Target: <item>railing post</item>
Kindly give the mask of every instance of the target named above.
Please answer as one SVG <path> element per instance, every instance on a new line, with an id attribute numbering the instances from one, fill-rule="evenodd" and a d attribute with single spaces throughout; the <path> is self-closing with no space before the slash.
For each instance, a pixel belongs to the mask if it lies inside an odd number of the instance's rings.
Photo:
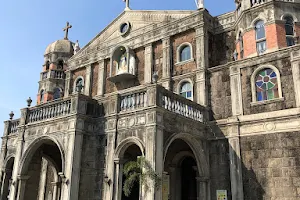
<path id="1" fill-rule="evenodd" d="M 153 84 L 148 87 L 147 88 L 147 93 L 146 91 L 147 97 L 147 106 L 154 106 L 159 105 L 159 101 L 158 94 L 159 88 L 160 86 L 156 84 Z"/>

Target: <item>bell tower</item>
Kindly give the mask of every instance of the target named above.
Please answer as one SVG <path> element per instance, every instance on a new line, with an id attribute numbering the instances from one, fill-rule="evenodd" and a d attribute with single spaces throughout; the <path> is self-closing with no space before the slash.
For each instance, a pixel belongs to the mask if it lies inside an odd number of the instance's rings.
<path id="1" fill-rule="evenodd" d="M 68 38 L 69 29 L 73 27 L 71 26 L 68 21 L 66 26 L 63 30 L 65 31 L 65 35 L 64 39 L 55 41 L 48 46 L 44 54 L 44 60 L 43 69 L 40 76 L 39 87 L 37 98 L 37 104 L 40 104 L 55 100 L 63 97 L 65 85 L 65 72 L 67 68 L 66 63 L 68 59 L 74 55 L 74 51 L 75 43 L 71 42 Z M 78 47 L 75 48 L 78 49 Z"/>

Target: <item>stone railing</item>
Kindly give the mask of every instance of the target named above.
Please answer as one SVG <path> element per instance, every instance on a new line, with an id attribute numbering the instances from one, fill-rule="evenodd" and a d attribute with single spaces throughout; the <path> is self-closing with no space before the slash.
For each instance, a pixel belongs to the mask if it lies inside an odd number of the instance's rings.
<path id="1" fill-rule="evenodd" d="M 136 90 L 134 93 L 126 94 L 121 95 L 120 98 L 120 111 L 125 111 L 132 110 L 145 107 L 147 106 L 147 92 L 145 91 L 140 91 L 136 92 Z"/>
<path id="2" fill-rule="evenodd" d="M 181 96 L 165 89 L 161 87 L 160 89 L 159 87 L 158 103 L 159 105 L 167 110 L 186 117 L 200 122 L 204 122 L 204 116 L 206 112 L 206 108 L 200 105 Z"/>
<path id="3" fill-rule="evenodd" d="M 252 7 L 255 6 L 268 2 L 273 1 L 275 0 L 250 0 L 251 5 Z M 294 2 L 299 3 L 299 0 L 276 0 L 274 1 L 289 2 Z"/>
<path id="4" fill-rule="evenodd" d="M 50 78 L 59 79 L 64 79 L 65 77 L 65 72 L 63 71 L 52 70 L 51 73 L 51 74 Z"/>
<path id="5" fill-rule="evenodd" d="M 9 127 L 8 130 L 9 135 L 10 134 L 18 132 L 17 131 L 17 127 L 19 126 L 20 120 L 21 119 L 18 119 L 14 120 L 10 121 Z"/>
<path id="6" fill-rule="evenodd" d="M 28 114 L 27 123 L 32 123 L 34 122 L 46 120 L 52 118 L 64 116 L 70 114 L 71 110 L 71 100 L 70 98 L 60 101 L 56 101 L 52 102 L 29 109 Z"/>

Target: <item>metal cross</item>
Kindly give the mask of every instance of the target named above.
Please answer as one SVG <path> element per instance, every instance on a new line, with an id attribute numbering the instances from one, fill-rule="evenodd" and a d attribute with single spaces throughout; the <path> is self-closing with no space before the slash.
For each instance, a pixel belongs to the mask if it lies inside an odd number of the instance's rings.
<path id="1" fill-rule="evenodd" d="M 68 33 L 70 28 L 72 28 L 72 24 L 71 26 L 69 23 L 68 21 L 67 24 L 65 28 L 62 30 L 65 31 L 65 38 L 63 39 L 68 40 Z"/>

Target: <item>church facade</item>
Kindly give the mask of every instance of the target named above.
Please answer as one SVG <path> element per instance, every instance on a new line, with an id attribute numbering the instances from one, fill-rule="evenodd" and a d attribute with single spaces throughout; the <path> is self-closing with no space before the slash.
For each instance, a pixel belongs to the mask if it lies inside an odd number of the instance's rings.
<path id="1" fill-rule="evenodd" d="M 211 16 L 200 0 L 196 11 L 145 11 L 131 10 L 127 1 L 125 10 L 110 24 L 84 47 L 80 50 L 78 42 L 74 43 L 68 39 L 68 31 L 72 25 L 66 24 L 66 37 L 49 45 L 45 51 L 43 67 L 41 71 L 36 105 L 32 106 L 32 99 L 27 99 L 28 107 L 21 109 L 21 119 L 13 119 L 13 113 L 10 114 L 10 120 L 6 121 L 2 141 L 0 163 L 0 200 L 182 200 L 261 200 L 300 200 L 300 48 L 299 44 L 300 26 L 300 0 L 235 0 L 237 10 L 217 16 Z M 124 196 L 123 188 L 125 180 L 124 167 L 129 161 L 134 161 L 143 156 L 162 181 L 156 188 L 153 180 L 146 180 L 150 186 L 147 190 L 143 185 L 135 182 L 129 197 Z"/>

